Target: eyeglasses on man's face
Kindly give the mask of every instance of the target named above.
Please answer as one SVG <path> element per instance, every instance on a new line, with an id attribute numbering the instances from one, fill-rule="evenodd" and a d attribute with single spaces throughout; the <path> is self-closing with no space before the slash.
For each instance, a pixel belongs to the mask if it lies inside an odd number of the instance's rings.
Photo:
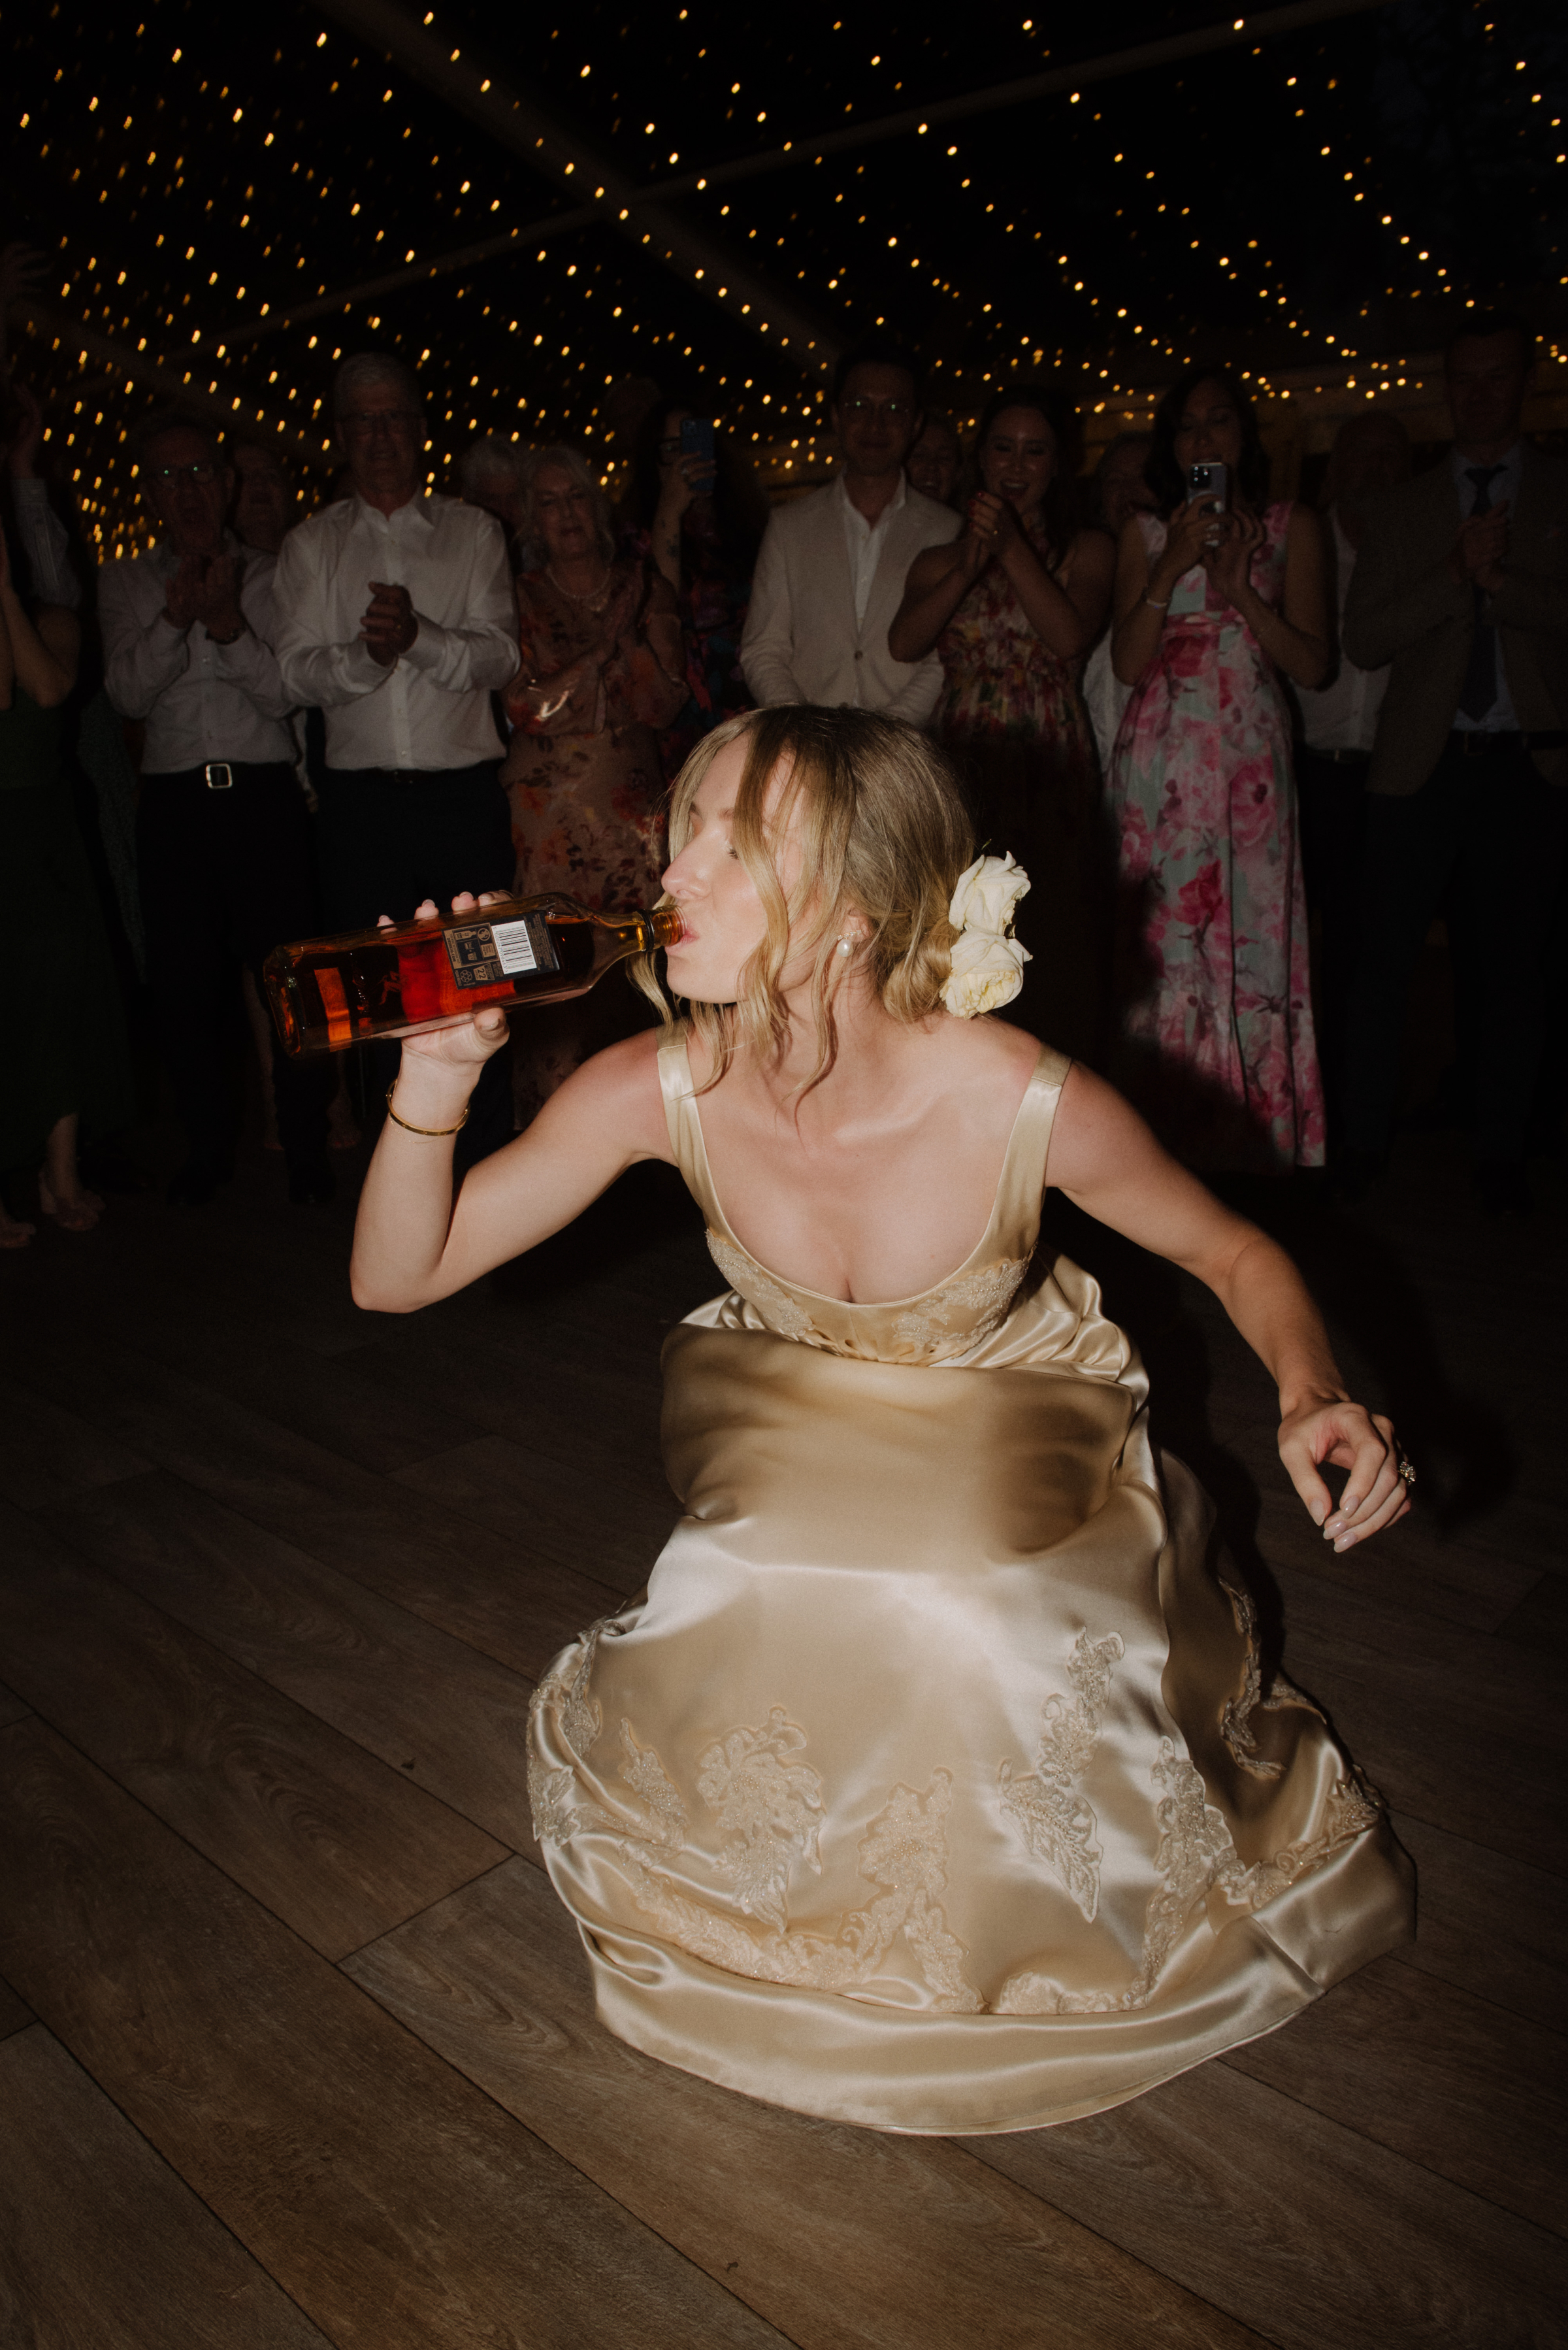
<path id="1" fill-rule="evenodd" d="M 151 480 L 171 484 L 182 479 L 199 486 L 204 486 L 218 480 L 223 469 L 213 461 L 198 461 L 181 465 L 153 465 L 147 469 Z"/>
<path id="2" fill-rule="evenodd" d="M 855 397 L 839 402 L 839 412 L 845 419 L 857 422 L 879 420 L 898 425 L 911 421 L 917 411 L 913 401 L 896 398 L 881 400 L 872 400 L 864 397 Z"/>

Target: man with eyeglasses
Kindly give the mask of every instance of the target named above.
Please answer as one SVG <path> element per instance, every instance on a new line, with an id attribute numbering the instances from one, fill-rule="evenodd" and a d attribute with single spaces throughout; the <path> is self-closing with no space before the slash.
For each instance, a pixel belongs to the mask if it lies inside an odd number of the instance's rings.
<path id="1" fill-rule="evenodd" d="M 935 652 L 910 665 L 895 660 L 887 640 L 913 559 L 926 546 L 947 543 L 963 528 L 963 517 L 909 485 L 903 467 L 925 421 L 919 380 L 909 359 L 890 343 L 867 342 L 842 359 L 835 376 L 832 413 L 844 460 L 834 484 L 779 508 L 771 516 L 758 558 L 741 650 L 747 687 L 760 704 L 798 702 L 874 709 L 922 724 L 931 714 L 942 689 L 942 670 Z"/>
<path id="2" fill-rule="evenodd" d="M 511 682 L 519 664 L 516 611 L 503 530 L 490 512 L 427 490 L 423 400 L 412 371 L 388 354 L 364 354 L 344 362 L 334 383 L 337 431 L 348 470 L 351 493 L 290 533 L 278 557 L 278 662 L 294 699 L 324 711 L 327 762 L 319 778 L 318 834 L 327 920 L 336 930 L 372 926 L 382 914 L 406 920 L 426 896 L 444 906 L 462 889 L 510 889 L 516 867 L 507 803 L 497 779 L 501 750 L 490 695 Z M 509 1085 L 503 1055 L 488 1065 L 458 1147 L 462 1168 L 511 1136 Z M 374 1118 L 397 1072 L 398 1045 L 365 1047 L 375 1070 L 367 1107 Z"/>
<path id="3" fill-rule="evenodd" d="M 296 775 L 289 694 L 272 649 L 274 557 L 241 543 L 223 528 L 234 479 L 206 426 L 171 410 L 150 415 L 131 440 L 141 494 L 161 532 L 150 552 L 102 567 L 98 592 L 109 697 L 120 715 L 146 725 L 136 822 L 138 877 L 150 980 L 161 1049 L 185 1137 L 186 1159 L 168 1186 L 171 1204 L 202 1205 L 232 1172 L 238 1117 L 227 1046 L 240 1002 L 238 970 L 247 965 L 257 978 L 271 948 L 318 927 L 309 815 Z M 334 1189 L 325 1149 L 331 1071 L 289 1058 L 274 1040 L 273 1088 L 291 1200 L 327 1202 Z"/>

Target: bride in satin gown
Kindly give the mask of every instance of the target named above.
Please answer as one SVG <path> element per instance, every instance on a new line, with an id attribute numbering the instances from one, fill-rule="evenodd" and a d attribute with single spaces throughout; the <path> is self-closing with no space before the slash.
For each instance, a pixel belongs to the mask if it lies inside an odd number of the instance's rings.
<path id="1" fill-rule="evenodd" d="M 1280 1385 L 1282 1463 L 1324 1538 L 1344 1551 L 1405 1513 L 1406 1468 L 1390 1424 L 1349 1400 L 1318 1315 L 1287 1257 L 1173 1162 L 1109 1087 L 985 1010 L 1017 983 L 1006 912 L 1020 879 L 973 851 L 961 798 L 938 752 L 913 730 L 872 713 L 791 707 L 746 714 L 705 738 L 675 788 L 666 890 L 686 923 L 667 975 L 687 1014 L 587 1063 L 518 1140 L 470 1172 L 453 1206 L 450 1135 L 505 1023 L 498 1012 L 409 1043 L 358 1213 L 353 1288 L 362 1305 L 403 1312 L 448 1295 L 561 1227 L 639 1158 L 673 1161 L 700 1205 L 724 1290 L 675 1328 L 664 1347 L 666 1465 L 683 1513 L 639 1599 L 586 1630 L 549 1668 L 533 1703 L 528 1759 L 536 1828 L 555 1886 L 578 1922 L 603 2022 L 652 2056 L 753 2096 L 823 2116 L 897 2131 L 978 2134 L 1054 2124 L 1108 2106 L 1267 2030 L 1410 1932 L 1410 1875 L 1379 1804 L 1307 1697 L 1262 1672 L 1251 1601 L 1214 1545 L 1211 1507 L 1187 1469 L 1150 1445 L 1144 1368 L 1083 1270 L 1035 1249 L 1044 1186 L 1207 1281 Z M 1318 1471 L 1331 1461 L 1348 1472 L 1337 1507 Z"/>

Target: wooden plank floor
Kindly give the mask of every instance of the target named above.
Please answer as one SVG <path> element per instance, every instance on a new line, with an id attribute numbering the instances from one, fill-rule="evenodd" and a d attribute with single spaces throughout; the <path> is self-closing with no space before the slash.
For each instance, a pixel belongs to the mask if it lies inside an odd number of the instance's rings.
<path id="1" fill-rule="evenodd" d="M 1396 1410 L 1421 1473 L 1419 1517 L 1373 1551 L 1335 1559 L 1282 1486 L 1267 1378 L 1201 1293 L 1065 1213 L 1059 1227 L 1146 1347 L 1161 1434 L 1210 1484 L 1272 1637 L 1386 1794 L 1420 1875 L 1420 1937 L 1273 2034 L 1110 2114 L 1055 2130 L 964 2142 L 885 2137 L 776 2112 L 651 2064 L 598 2029 L 575 1933 L 540 1870 L 524 1799 L 523 1730 L 531 1682 L 564 1638 L 639 1586 L 673 1515 L 658 1457 L 658 1351 L 666 1327 L 716 1285 L 695 1217 L 666 1170 L 641 1170 L 577 1230 L 468 1295 L 406 1321 L 358 1315 L 345 1286 L 351 1207 L 291 1211 L 258 1152 L 212 1211 L 180 1217 L 153 1197 L 115 1201 L 101 1232 L 0 1261 L 0 2340 L 46 2350 L 328 2344 L 353 2350 L 795 2345 L 800 2350 L 1142 2349 L 1544 2349 L 1568 2339 L 1563 2089 L 1568 1853 L 1562 1804 L 1568 1514 L 1562 1482 L 1564 1183 L 1530 1227 L 1480 1223 L 1449 1142 L 1403 1145 L 1397 1187 L 1352 1216 L 1282 1196 L 1269 1215 L 1310 1268 L 1361 1391 Z"/>

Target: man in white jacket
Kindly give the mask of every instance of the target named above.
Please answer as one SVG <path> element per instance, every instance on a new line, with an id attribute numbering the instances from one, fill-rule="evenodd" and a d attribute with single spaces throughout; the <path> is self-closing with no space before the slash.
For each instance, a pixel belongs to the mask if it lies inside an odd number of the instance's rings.
<path id="1" fill-rule="evenodd" d="M 942 666 L 934 652 L 911 665 L 894 660 L 888 647 L 888 628 L 899 607 L 909 566 L 922 548 L 951 540 L 962 529 L 964 517 L 909 487 L 902 469 L 924 422 L 919 387 L 910 362 L 892 347 L 864 344 L 841 361 L 835 380 L 833 415 L 845 462 L 835 484 L 774 512 L 760 549 L 742 647 L 742 666 L 748 688 L 759 704 L 801 702 L 877 710 L 920 724 L 929 718 L 942 690 Z"/>

